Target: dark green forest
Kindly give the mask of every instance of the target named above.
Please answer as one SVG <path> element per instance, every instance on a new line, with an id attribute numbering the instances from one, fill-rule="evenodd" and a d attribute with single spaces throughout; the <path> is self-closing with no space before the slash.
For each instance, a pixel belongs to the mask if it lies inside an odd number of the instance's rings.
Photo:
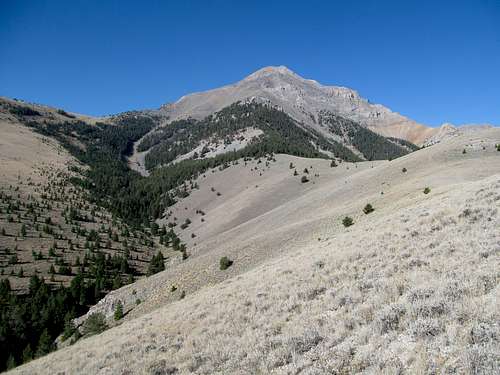
<path id="1" fill-rule="evenodd" d="M 250 143 L 248 150 L 244 150 L 233 157 L 259 157 L 273 153 L 283 153 L 303 157 L 328 157 L 320 152 L 313 144 L 326 151 L 330 151 L 337 157 L 346 161 L 357 161 L 361 160 L 353 152 L 339 143 L 311 130 L 306 130 L 298 123 L 285 113 L 268 105 L 253 103 L 235 103 L 200 121 L 192 119 L 174 121 L 167 127 L 162 128 L 144 138 L 139 145 L 138 149 L 143 151 L 152 148 L 146 156 L 146 169 L 152 169 L 161 165 L 165 165 L 173 161 L 176 157 L 187 153 L 199 145 L 201 140 L 210 138 L 220 140 L 227 144 L 237 137 L 239 131 L 248 128 L 254 128 L 262 130 L 264 134 Z M 198 157 L 203 156 L 203 152 Z"/>
<path id="2" fill-rule="evenodd" d="M 327 127 L 333 133 L 344 139 L 347 143 L 352 145 L 361 152 L 366 160 L 391 160 L 405 155 L 412 151 L 418 149 L 418 147 L 407 141 L 396 138 L 386 138 L 362 126 L 355 122 L 329 112 L 322 112 L 319 118 L 320 124 Z"/>

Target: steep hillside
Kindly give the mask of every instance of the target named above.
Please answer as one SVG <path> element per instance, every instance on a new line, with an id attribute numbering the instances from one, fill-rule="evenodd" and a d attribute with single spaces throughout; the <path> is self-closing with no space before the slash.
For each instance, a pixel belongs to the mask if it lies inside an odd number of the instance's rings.
<path id="1" fill-rule="evenodd" d="M 200 187 L 171 207 L 166 222 L 188 223 L 181 235 L 191 245 L 187 262 L 169 264 L 166 271 L 108 294 L 107 306 L 118 300 L 125 301 L 127 315 L 121 325 L 18 368 L 13 373 L 160 373 L 237 374 L 298 373 L 318 374 L 341 373 L 494 373 L 498 367 L 499 348 L 498 307 L 499 227 L 500 177 L 498 169 L 500 130 L 494 129 L 462 136 L 391 161 L 344 163 L 332 168 L 329 161 L 304 159 L 278 155 L 272 160 L 247 160 L 221 170 L 208 171 L 195 181 Z M 219 262 L 224 255 L 234 262 L 222 271 Z M 134 306 L 126 301 L 141 295 L 141 304 Z M 347 228 L 341 223 L 347 215 L 355 223 Z M 92 311 L 104 311 L 105 302 Z M 371 213 L 365 206 L 369 203 L 375 208 Z M 301 175 L 307 175 L 307 182 L 301 182 Z"/>
<path id="2" fill-rule="evenodd" d="M 420 144 L 435 133 L 435 129 L 421 125 L 378 104 L 373 104 L 363 98 L 355 91 L 349 88 L 333 86 L 324 86 L 313 80 L 305 79 L 299 76 L 284 66 L 263 68 L 234 84 L 205 92 L 191 94 L 183 97 L 174 103 L 163 106 L 160 112 L 172 120 L 192 118 L 201 119 L 238 101 L 244 101 L 254 98 L 259 98 L 277 106 L 296 120 L 319 132 L 323 131 L 318 124 L 318 114 L 323 111 L 331 112 L 358 123 L 383 136 L 404 139 L 416 144 Z"/>
<path id="3" fill-rule="evenodd" d="M 151 264 L 159 250 L 174 258 L 173 250 L 161 245 L 149 229 L 124 220 L 118 207 L 106 204 L 105 184 L 100 184 L 98 192 L 92 183 L 101 170 L 97 162 L 100 151 L 93 148 L 92 132 L 98 132 L 100 143 L 114 126 L 92 119 L 67 113 L 63 111 L 17 101 L 1 99 L 0 104 L 0 297 L 0 370 L 36 356 L 41 356 L 52 349 L 52 341 L 65 330 L 65 335 L 74 331 L 69 322 L 86 311 L 110 291 L 155 271 Z M 110 144 L 120 144 L 119 137 L 109 137 Z M 105 177 L 112 182 L 114 176 L 108 172 Z M 86 159 L 75 157 L 86 154 Z M 120 154 L 115 158 L 119 164 Z M 127 148 L 128 141 L 122 147 Z"/>
<path id="4" fill-rule="evenodd" d="M 81 121 L 70 115 L 62 115 L 56 111 L 42 107 L 3 101 L 0 113 L 0 124 L 2 135 L 0 143 L 0 230 L 0 254 L 2 262 L 2 275 L 9 275 L 12 289 L 19 292 L 26 291 L 31 276 L 46 277 L 52 285 L 67 285 L 78 272 L 80 263 L 92 262 L 87 257 L 89 252 L 95 252 L 95 246 L 104 250 L 105 254 L 120 255 L 125 251 L 123 233 L 134 230 L 117 218 L 113 218 L 110 212 L 95 203 L 84 188 L 74 185 L 73 181 L 82 178 L 88 167 L 72 157 L 62 145 L 53 139 L 36 133 L 32 129 L 35 123 L 55 124 L 63 117 L 68 127 Z M 129 266 L 140 273 L 144 273 L 154 250 L 145 244 L 138 233 L 138 240 L 131 240 Z M 85 147 L 75 138 L 67 141 L 79 147 Z"/>

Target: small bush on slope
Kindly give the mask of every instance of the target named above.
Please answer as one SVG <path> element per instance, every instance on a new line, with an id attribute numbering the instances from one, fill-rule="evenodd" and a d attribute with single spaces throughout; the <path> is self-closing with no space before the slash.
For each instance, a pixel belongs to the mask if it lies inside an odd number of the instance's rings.
<path id="1" fill-rule="evenodd" d="M 374 209 L 371 204 L 368 204 L 364 207 L 363 212 L 366 214 L 368 214 L 374 211 Z"/>
<path id="2" fill-rule="evenodd" d="M 105 321 L 105 316 L 101 313 L 97 312 L 91 314 L 85 322 L 83 326 L 83 336 L 90 336 L 101 333 L 101 332 L 105 331 L 108 327 Z"/>
<path id="3" fill-rule="evenodd" d="M 230 267 L 233 263 L 228 257 L 225 256 L 220 259 L 220 270 L 225 270 Z"/>
<path id="4" fill-rule="evenodd" d="M 344 227 L 348 227 L 353 225 L 354 223 L 353 219 L 350 217 L 346 216 L 342 221 L 342 225 L 343 223 Z"/>

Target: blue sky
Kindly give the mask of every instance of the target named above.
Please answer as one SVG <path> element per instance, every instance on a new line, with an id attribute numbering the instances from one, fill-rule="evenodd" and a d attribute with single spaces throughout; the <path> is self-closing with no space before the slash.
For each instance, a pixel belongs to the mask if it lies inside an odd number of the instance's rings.
<path id="1" fill-rule="evenodd" d="M 500 0 L 440 1 L 238 1 L 77 1 L 28 1 L 0 0 L 0 95 L 19 98 L 88 114 L 110 114 L 132 109 L 155 108 L 166 102 L 174 101 L 186 93 L 210 89 L 239 80 L 259 68 L 269 65 L 285 65 L 306 78 L 312 78 L 324 84 L 342 85 L 354 88 L 371 101 L 379 103 L 423 123 L 434 125 L 447 121 L 456 123 L 485 122 L 500 124 Z"/>

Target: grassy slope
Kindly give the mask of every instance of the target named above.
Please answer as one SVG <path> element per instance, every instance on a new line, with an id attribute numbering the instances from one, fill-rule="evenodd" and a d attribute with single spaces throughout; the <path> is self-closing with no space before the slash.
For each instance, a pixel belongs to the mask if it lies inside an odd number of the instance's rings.
<path id="1" fill-rule="evenodd" d="M 289 373 L 301 370 L 309 374 L 396 371 L 405 370 L 414 373 L 448 370 L 459 373 L 492 373 L 498 366 L 499 337 L 497 300 L 498 296 L 500 175 L 498 169 L 500 155 L 493 145 L 500 142 L 500 133 L 497 129 L 459 138 L 417 152 L 394 161 L 346 170 L 347 164 L 331 170 L 324 165 L 319 177 L 301 190 L 294 190 L 298 180 L 289 180 L 288 159 L 278 160 L 279 173 L 265 172 L 259 185 L 267 187 L 248 203 L 243 166 L 228 168 L 211 184 L 200 184 L 199 198 L 194 194 L 174 208 L 176 212 L 203 209 L 212 228 L 196 230 L 200 233 L 189 260 L 153 277 L 117 291 L 113 298 L 123 298 L 134 289 L 152 292 L 123 325 L 19 368 L 16 373 L 56 373 L 63 370 L 73 373 L 167 372 L 176 368 L 182 373 Z M 225 272 L 218 271 L 218 261 L 221 255 L 229 255 L 236 263 Z M 184 300 L 172 303 L 178 296 L 169 292 L 171 284 L 183 284 L 181 288 L 189 293 Z M 206 198 L 216 180 L 220 183 L 216 190 L 221 192 L 220 204 Z M 353 216 L 356 224 L 347 230 L 339 224 L 345 214 Z M 228 227 L 223 211 L 241 219 L 236 227 Z M 362 215 L 361 208 L 371 202 L 377 210 L 368 216 Z M 281 189 L 285 192 L 281 204 L 267 206 Z M 421 193 L 425 186 L 432 187 L 429 196 Z M 283 172 L 283 178 L 272 177 Z M 226 205 L 232 200 L 230 211 Z"/>

